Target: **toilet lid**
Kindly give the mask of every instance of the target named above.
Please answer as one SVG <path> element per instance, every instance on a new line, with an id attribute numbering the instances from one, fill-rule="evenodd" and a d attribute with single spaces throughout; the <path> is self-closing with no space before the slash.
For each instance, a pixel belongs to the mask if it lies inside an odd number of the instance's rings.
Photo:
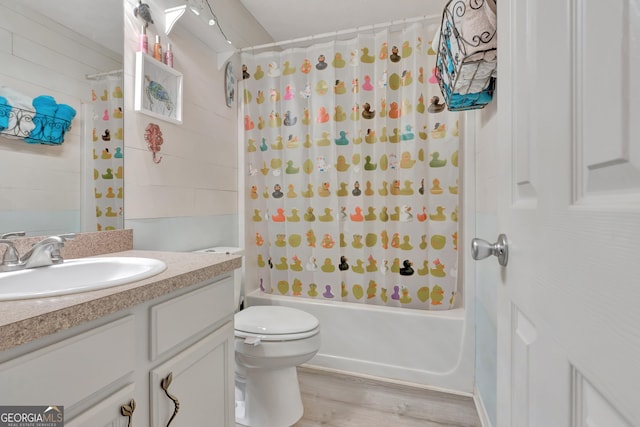
<path id="1" fill-rule="evenodd" d="M 319 327 L 319 320 L 312 315 L 304 311 L 292 308 L 279 306 L 251 306 L 235 314 L 235 330 L 246 333 L 264 335 L 276 335 L 297 334 L 314 330 Z"/>

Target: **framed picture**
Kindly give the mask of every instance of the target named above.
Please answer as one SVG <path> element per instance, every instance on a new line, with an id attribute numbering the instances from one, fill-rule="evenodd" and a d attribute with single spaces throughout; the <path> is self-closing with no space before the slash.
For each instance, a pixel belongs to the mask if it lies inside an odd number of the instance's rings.
<path id="1" fill-rule="evenodd" d="M 155 118 L 178 124 L 182 124 L 182 107 L 183 75 L 179 72 L 148 55 L 142 52 L 136 52 L 136 72 L 134 109 Z"/>

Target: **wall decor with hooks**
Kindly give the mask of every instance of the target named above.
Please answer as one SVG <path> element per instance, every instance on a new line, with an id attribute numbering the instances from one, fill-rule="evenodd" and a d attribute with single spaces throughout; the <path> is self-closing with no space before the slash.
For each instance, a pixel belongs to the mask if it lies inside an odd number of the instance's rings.
<path id="1" fill-rule="evenodd" d="M 153 159 L 154 163 L 158 164 L 162 160 L 162 156 L 157 156 L 157 153 L 160 152 L 163 140 L 162 132 L 158 124 L 153 123 L 149 123 L 146 128 L 144 137 L 149 149 L 153 154 Z"/>

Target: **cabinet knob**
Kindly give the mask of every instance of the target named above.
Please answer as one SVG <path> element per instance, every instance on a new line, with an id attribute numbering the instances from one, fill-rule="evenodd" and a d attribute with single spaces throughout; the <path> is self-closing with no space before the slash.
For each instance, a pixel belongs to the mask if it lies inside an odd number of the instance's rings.
<path id="1" fill-rule="evenodd" d="M 161 384 L 160 385 L 163 391 L 164 391 L 168 398 L 172 400 L 174 404 L 174 411 L 172 415 L 167 423 L 167 427 L 169 427 L 172 422 L 178 413 L 180 404 L 178 398 L 169 393 L 168 389 L 172 381 L 172 371 L 168 376 L 161 380 Z"/>

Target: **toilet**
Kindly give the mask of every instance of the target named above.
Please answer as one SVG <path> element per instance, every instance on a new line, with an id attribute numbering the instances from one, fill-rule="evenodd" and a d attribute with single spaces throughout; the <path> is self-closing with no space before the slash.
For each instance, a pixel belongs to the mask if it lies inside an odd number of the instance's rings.
<path id="1" fill-rule="evenodd" d="M 308 361 L 316 354 L 320 346 L 319 323 L 315 317 L 301 310 L 279 306 L 251 306 L 235 314 L 236 401 L 236 423 L 253 427 L 290 427 L 304 415 L 297 375 L 296 366 Z"/>
<path id="2" fill-rule="evenodd" d="M 234 319 L 235 333 L 235 376 L 236 424 L 253 427 L 288 427 L 296 423 L 303 415 L 303 408 L 297 374 L 296 367 L 310 360 L 320 348 L 319 322 L 316 317 L 304 311 L 284 306 L 251 306 L 236 312 Z M 242 297 L 242 278 L 240 270 L 235 270 L 234 275 L 234 295 L 239 309 Z M 218 252 L 236 254 L 242 254 L 241 248 L 217 247 L 203 250 L 198 252 Z"/>

